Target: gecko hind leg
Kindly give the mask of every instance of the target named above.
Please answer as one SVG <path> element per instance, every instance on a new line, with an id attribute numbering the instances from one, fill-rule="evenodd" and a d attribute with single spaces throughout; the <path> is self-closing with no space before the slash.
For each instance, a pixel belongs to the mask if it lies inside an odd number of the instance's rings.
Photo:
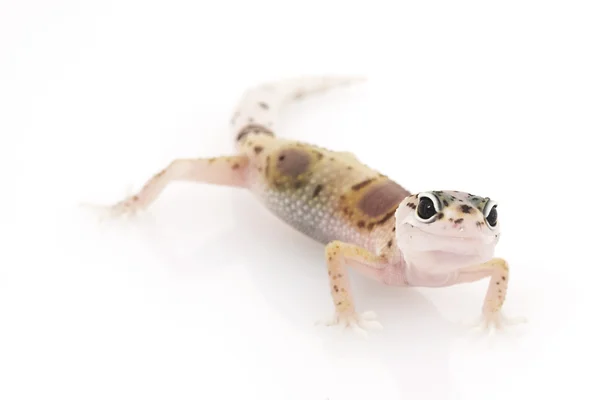
<path id="1" fill-rule="evenodd" d="M 331 294 L 335 309 L 335 317 L 323 323 L 329 326 L 340 325 L 351 328 L 365 338 L 367 329 L 381 329 L 382 325 L 377 320 L 374 312 L 368 311 L 360 314 L 356 312 L 350 289 L 349 281 L 345 265 L 350 265 L 373 279 L 381 280 L 385 269 L 388 265 L 384 259 L 358 246 L 338 241 L 332 241 L 326 247 L 326 254 Z"/>
<path id="2" fill-rule="evenodd" d="M 227 156 L 212 158 L 188 159 L 177 159 L 171 162 L 168 166 L 157 173 L 147 181 L 138 193 L 129 196 L 113 205 L 101 208 L 111 217 L 116 217 L 124 215 L 132 215 L 145 210 L 152 204 L 169 184 L 176 181 L 190 181 L 202 183 L 236 187 L 246 187 L 246 179 L 249 162 L 248 156 L 243 155 L 237 156 Z"/>

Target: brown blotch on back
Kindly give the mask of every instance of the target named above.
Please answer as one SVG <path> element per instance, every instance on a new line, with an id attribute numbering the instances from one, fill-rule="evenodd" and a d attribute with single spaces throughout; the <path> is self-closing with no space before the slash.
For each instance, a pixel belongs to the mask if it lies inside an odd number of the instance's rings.
<path id="1" fill-rule="evenodd" d="M 395 209 L 398 205 L 409 193 L 399 185 L 393 181 L 385 179 L 382 183 L 370 187 L 364 194 L 356 206 L 366 215 L 372 218 L 377 218 L 383 214 L 388 213 L 391 209 Z"/>
<path id="2" fill-rule="evenodd" d="M 295 177 L 307 171 L 310 165 L 311 157 L 304 151 L 293 148 L 285 149 L 280 152 L 277 161 L 277 168 L 280 173 L 287 176 Z"/>
<path id="3" fill-rule="evenodd" d="M 245 126 L 241 129 L 240 130 L 237 136 L 237 141 L 241 140 L 246 136 L 251 133 L 256 134 L 264 134 L 270 136 L 274 136 L 274 134 L 271 130 L 266 127 L 262 125 L 250 123 Z"/>

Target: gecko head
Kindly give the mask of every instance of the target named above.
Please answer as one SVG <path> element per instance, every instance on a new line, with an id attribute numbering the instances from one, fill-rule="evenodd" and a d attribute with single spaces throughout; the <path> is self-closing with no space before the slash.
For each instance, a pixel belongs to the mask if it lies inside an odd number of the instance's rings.
<path id="1" fill-rule="evenodd" d="M 500 224 L 496 202 L 489 198 L 456 191 L 428 191 L 409 196 L 402 201 L 396 212 L 396 235 L 398 245 L 408 263 L 435 272 L 449 272 L 470 265 L 487 261 L 491 258 L 500 235 Z"/>

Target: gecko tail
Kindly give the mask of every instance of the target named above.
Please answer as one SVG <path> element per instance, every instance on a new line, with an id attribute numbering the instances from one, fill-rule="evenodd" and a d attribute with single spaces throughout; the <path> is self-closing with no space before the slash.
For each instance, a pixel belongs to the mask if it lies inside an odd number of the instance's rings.
<path id="1" fill-rule="evenodd" d="M 324 92 L 334 88 L 365 82 L 368 79 L 364 76 L 306 76 L 265 83 L 247 89 L 241 98 L 236 108 L 231 121 L 231 127 L 236 145 L 249 133 L 261 133 L 274 136 L 275 127 L 280 111 L 285 105 L 308 96 Z"/>

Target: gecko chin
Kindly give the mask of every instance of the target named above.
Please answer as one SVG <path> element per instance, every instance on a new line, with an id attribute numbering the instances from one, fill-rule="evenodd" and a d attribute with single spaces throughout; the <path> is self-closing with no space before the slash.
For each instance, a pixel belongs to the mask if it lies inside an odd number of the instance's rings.
<path id="1" fill-rule="evenodd" d="M 407 222 L 397 228 L 397 243 L 406 261 L 412 266 L 431 273 L 447 273 L 462 268 L 484 262 L 493 257 L 495 246 L 498 240 L 498 235 L 486 234 L 479 232 L 467 233 L 459 235 L 455 232 L 429 232 Z"/>

